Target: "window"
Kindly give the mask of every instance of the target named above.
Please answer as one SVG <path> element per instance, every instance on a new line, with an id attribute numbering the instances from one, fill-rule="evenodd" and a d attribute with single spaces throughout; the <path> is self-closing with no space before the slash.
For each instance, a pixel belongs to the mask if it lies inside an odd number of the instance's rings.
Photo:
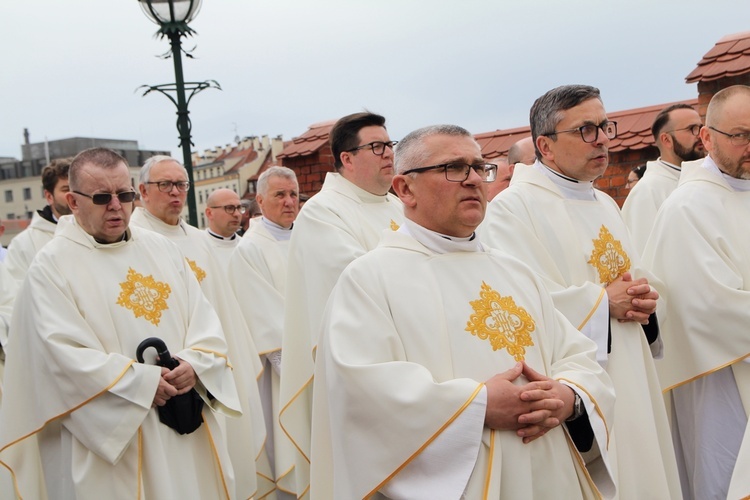
<path id="1" fill-rule="evenodd" d="M 26 214 L 26 219 L 30 219 L 29 220 L 33 218 L 33 212 L 29 211 L 27 211 Z"/>
<path id="2" fill-rule="evenodd" d="M 23 191 L 23 199 L 26 200 L 30 200 L 32 196 L 31 195 L 31 188 L 24 188 Z"/>
<path id="3" fill-rule="evenodd" d="M 8 213 L 6 219 L 10 220 L 14 220 L 15 218 L 15 214 L 13 213 Z"/>
<path id="4" fill-rule="evenodd" d="M 5 193 L 5 202 L 13 202 L 13 191 L 11 190 L 6 190 Z"/>
<path id="5" fill-rule="evenodd" d="M 199 191 L 199 203 L 203 204 L 203 195 L 202 191 Z"/>

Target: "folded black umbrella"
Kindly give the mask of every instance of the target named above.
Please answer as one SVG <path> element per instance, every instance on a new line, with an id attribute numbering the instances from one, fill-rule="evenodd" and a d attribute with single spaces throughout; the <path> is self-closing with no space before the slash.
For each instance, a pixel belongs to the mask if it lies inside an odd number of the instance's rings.
<path id="1" fill-rule="evenodd" d="M 187 393 L 170 398 L 164 406 L 157 406 L 160 420 L 164 424 L 175 430 L 180 434 L 189 434 L 196 430 L 202 424 L 202 416 L 203 400 L 194 388 Z M 156 348 L 158 358 L 156 364 L 172 370 L 179 365 L 179 360 L 172 357 L 163 340 L 155 337 L 150 337 L 141 342 L 137 348 L 136 355 L 138 362 L 143 363 L 143 352 L 150 347 Z"/>

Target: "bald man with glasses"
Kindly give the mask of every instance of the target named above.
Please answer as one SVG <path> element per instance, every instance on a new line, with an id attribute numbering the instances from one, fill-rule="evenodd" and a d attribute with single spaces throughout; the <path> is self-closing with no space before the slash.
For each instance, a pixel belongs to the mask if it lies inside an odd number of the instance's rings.
<path id="1" fill-rule="evenodd" d="M 385 118 L 373 113 L 363 112 L 346 116 L 337 121 L 330 133 L 330 141 L 336 172 L 327 173 L 322 189 L 305 204 L 295 221 L 289 248 L 285 308 L 285 323 L 282 344 L 283 357 L 280 396 L 280 426 L 296 446 L 295 469 L 296 493 L 301 496 L 308 490 L 309 476 L 311 400 L 315 351 L 324 308 L 331 290 L 343 269 L 352 261 L 375 247 L 383 231 L 399 227 L 403 218 L 402 204 L 397 197 L 389 193 L 393 176 L 394 145 L 385 126 Z"/>
<path id="2" fill-rule="evenodd" d="M 681 166 L 683 162 L 699 160 L 705 156 L 705 150 L 699 134 L 702 124 L 701 116 L 689 105 L 682 103 L 667 107 L 658 114 L 652 126 L 652 132 L 656 145 L 659 149 L 660 155 L 656 160 L 647 162 L 645 172 L 629 193 L 622 208 L 622 215 L 631 233 L 632 240 L 638 251 L 642 253 L 652 228 L 657 213 L 661 205 L 672 192 L 676 189 L 681 172 Z"/>
<path id="3" fill-rule="evenodd" d="M 237 232 L 241 227 L 242 217 L 246 210 L 245 206 L 241 204 L 238 194 L 231 189 L 221 188 L 211 192 L 206 201 L 205 214 L 208 224 L 204 234 L 210 245 L 215 249 L 217 260 L 227 272 L 231 255 L 241 239 Z"/>

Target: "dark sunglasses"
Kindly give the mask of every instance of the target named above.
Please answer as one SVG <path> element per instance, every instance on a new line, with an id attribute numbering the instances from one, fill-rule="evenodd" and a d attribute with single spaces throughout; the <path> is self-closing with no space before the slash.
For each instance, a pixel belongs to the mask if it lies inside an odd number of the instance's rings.
<path id="1" fill-rule="evenodd" d="M 113 195 L 112 193 L 99 193 L 92 195 L 87 194 L 74 190 L 71 192 L 90 198 L 95 205 L 107 205 L 111 202 Z M 128 203 L 133 202 L 136 196 L 136 191 L 125 191 L 114 194 L 116 195 L 120 203 Z"/>

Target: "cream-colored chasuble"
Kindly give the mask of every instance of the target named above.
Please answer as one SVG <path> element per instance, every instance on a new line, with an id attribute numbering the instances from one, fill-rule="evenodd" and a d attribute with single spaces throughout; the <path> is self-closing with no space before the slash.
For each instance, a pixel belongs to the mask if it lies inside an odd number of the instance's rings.
<path id="1" fill-rule="evenodd" d="M 643 270 L 615 201 L 599 190 L 591 190 L 591 201 L 566 198 L 542 169 L 546 168 L 538 162 L 533 166 L 516 166 L 512 185 L 490 202 L 483 226 L 482 238 L 485 243 L 515 256 L 536 270 L 545 280 L 557 307 L 571 322 L 588 336 L 606 338 L 608 326 L 611 330 L 611 353 L 598 341 L 598 357 L 613 380 L 617 397 L 615 409 L 616 425 L 612 451 L 617 464 L 619 497 L 626 499 L 659 498 L 682 498 L 667 417 L 652 355 L 661 354 L 661 339 L 649 346 L 640 323 L 612 320 L 593 328 L 588 324 L 597 308 L 608 308 L 604 286 L 627 270 L 636 278 L 645 275 L 656 289 L 660 283 Z"/>
<path id="2" fill-rule="evenodd" d="M 655 220 L 659 208 L 671 193 L 676 189 L 680 175 L 680 170 L 676 167 L 661 161 L 648 161 L 646 171 L 640 180 L 629 193 L 622 207 L 622 216 L 631 234 L 631 240 L 638 252 L 642 254 Z"/>
<path id="3" fill-rule="evenodd" d="M 28 228 L 15 236 L 9 245 L 5 263 L 8 267 L 8 270 L 19 283 L 23 280 L 28 269 L 34 257 L 44 245 L 46 245 L 53 237 L 57 228 L 57 225 L 47 220 L 35 212 L 32 217 L 32 220 Z"/>
<path id="4" fill-rule="evenodd" d="M 131 225 L 151 230 L 168 237 L 179 248 L 200 284 L 203 292 L 218 314 L 229 348 L 229 358 L 233 368 L 233 373 L 242 406 L 242 417 L 237 419 L 226 419 L 225 423 L 228 440 L 228 446 L 237 478 L 237 497 L 246 499 L 252 497 L 262 498 L 275 488 L 267 457 L 263 445 L 266 439 L 265 426 L 257 383 L 262 371 L 260 359 L 242 314 L 240 305 L 231 290 L 228 279 L 215 258 L 204 233 L 181 220 L 177 225 L 168 225 L 142 208 L 136 208 L 131 218 Z"/>
<path id="5" fill-rule="evenodd" d="M 340 274 L 347 265 L 376 246 L 383 230 L 400 226 L 403 218 L 402 204 L 398 198 L 391 194 L 379 196 L 366 192 L 336 173 L 328 173 L 321 191 L 305 204 L 296 220 L 289 250 L 289 264 L 287 274 L 285 318 L 282 348 L 283 355 L 280 397 L 280 425 L 295 445 L 295 471 L 298 496 L 303 497 L 308 493 L 311 407 L 314 360 L 321 320 L 328 297 Z"/>
<path id="6" fill-rule="evenodd" d="M 380 247 L 349 265 L 333 292 L 326 312 L 316 364 L 312 451 L 312 499 L 385 498 L 384 493 L 408 471 L 412 480 L 419 480 L 409 468 L 432 450 L 432 462 L 421 467 L 425 489 L 411 494 L 408 498 L 470 498 L 611 498 L 614 494 L 613 480 L 607 469 L 607 444 L 611 431 L 614 393 L 608 376 L 594 359 L 595 345 L 571 326 L 555 308 L 540 279 L 523 263 L 494 251 L 435 254 L 401 231 L 385 234 Z M 476 436 L 454 434 L 449 453 L 438 459 L 431 448 L 465 415 L 489 378 L 514 366 L 519 358 L 541 373 L 569 384 L 584 397 L 600 454 L 585 457 L 577 452 L 562 425 L 528 445 L 512 431 L 493 431 L 483 427 L 483 412 Z M 450 494 L 441 487 L 463 479 L 458 494 Z"/>
<path id="7" fill-rule="evenodd" d="M 242 311 L 264 364 L 263 376 L 258 380 L 266 419 L 267 436 L 266 446 L 269 456 L 273 461 L 277 488 L 282 492 L 296 494 L 294 467 L 295 449 L 279 425 L 279 395 L 281 375 L 279 367 L 273 364 L 279 363 L 281 350 L 284 314 L 284 289 L 286 282 L 287 253 L 289 241 L 277 241 L 259 219 L 252 222 L 230 259 L 229 266 L 231 270 L 228 276 L 233 292 L 243 303 Z"/>
<path id="8" fill-rule="evenodd" d="M 688 469 L 684 476 L 690 478 L 690 491 L 685 491 L 686 498 L 705 498 L 709 495 L 721 495 L 729 489 L 729 499 L 750 496 L 750 439 L 747 424 L 750 407 L 750 254 L 750 191 L 734 190 L 709 156 L 704 160 L 684 163 L 679 186 L 663 205 L 644 253 L 644 261 L 667 286 L 665 307 L 660 310 L 665 347 L 664 358 L 657 363 L 660 379 L 674 407 L 673 416 L 682 450 L 681 459 Z M 749 188 L 750 181 L 729 180 L 741 187 Z"/>
<path id="9" fill-rule="evenodd" d="M 27 499 L 64 498 L 235 498 L 233 470 L 218 415 L 239 416 L 240 405 L 227 357 L 227 346 L 217 317 L 178 250 L 164 237 L 135 228 L 129 230 L 127 241 L 106 245 L 98 244 L 73 221 L 61 223 L 57 236 L 41 250 L 30 268 L 18 298 L 9 338 L 4 402 L 0 416 L 0 461 L 13 472 L 18 496 Z M 152 403 L 161 373 L 159 366 L 135 362 L 137 345 L 147 337 L 160 337 L 173 355 L 191 364 L 198 378 L 196 388 L 204 401 L 203 424 L 191 434 L 181 435 L 160 422 Z"/>
<path id="10" fill-rule="evenodd" d="M 229 259 L 242 238 L 236 235 L 234 239 L 220 239 L 212 235 L 205 229 L 204 235 L 209 245 L 213 250 L 213 256 L 219 265 L 225 273 L 229 272 Z"/>

